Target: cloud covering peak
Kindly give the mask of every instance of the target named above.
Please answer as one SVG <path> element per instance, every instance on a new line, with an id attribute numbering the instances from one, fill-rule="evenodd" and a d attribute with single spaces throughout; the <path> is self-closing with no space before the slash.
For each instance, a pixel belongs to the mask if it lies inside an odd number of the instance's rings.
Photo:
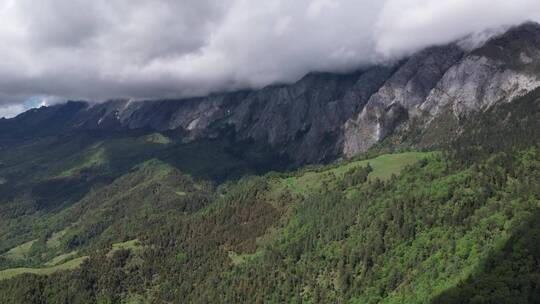
<path id="1" fill-rule="evenodd" d="M 540 21 L 540 2 L 533 0 L 276 0 L 261 1 L 241 0 L 157 0 L 153 1 L 133 0 L 0 0 L 0 116 L 16 112 L 24 101 L 36 96 L 57 100 L 64 98 L 97 100 L 120 97 L 133 98 L 159 98 L 198 95 L 218 91 L 262 86 L 277 82 L 291 82 L 311 71 L 344 71 L 407 55 L 427 46 L 447 43 L 466 36 L 521 23 L 529 20 Z"/>

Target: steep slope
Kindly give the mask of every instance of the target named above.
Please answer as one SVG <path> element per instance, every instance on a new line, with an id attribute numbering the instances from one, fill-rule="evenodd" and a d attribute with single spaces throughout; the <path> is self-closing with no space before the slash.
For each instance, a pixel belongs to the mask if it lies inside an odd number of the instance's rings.
<path id="1" fill-rule="evenodd" d="M 344 154 L 350 156 L 365 150 L 396 130 L 396 126 L 409 127 L 408 123 L 416 119 L 421 122 L 415 125 L 424 131 L 442 124 L 441 119 L 448 121 L 448 116 L 454 117 L 458 125 L 472 112 L 483 111 L 496 104 L 503 102 L 510 102 L 518 96 L 522 96 L 540 86 L 539 72 L 540 56 L 540 25 L 531 23 L 511 29 L 502 36 L 494 38 L 478 49 L 465 53 L 454 46 L 438 47 L 413 56 L 376 94 L 371 97 L 366 106 L 356 119 L 348 121 L 345 127 L 345 137 Z"/>
<path id="2" fill-rule="evenodd" d="M 540 199 L 537 185 L 540 177 L 540 156 L 536 140 L 536 147 L 515 150 L 510 145 L 490 152 L 471 146 L 467 155 L 475 155 L 475 162 L 442 153 L 411 153 L 381 156 L 375 159 L 341 163 L 289 173 L 247 178 L 221 187 L 199 208 L 184 211 L 175 200 L 169 201 L 167 197 L 183 197 L 176 192 L 198 194 L 188 178 L 185 188 L 177 189 L 175 182 L 180 175 L 171 168 L 155 162 L 146 163 L 105 189 L 89 196 L 94 197 L 92 204 L 80 204 L 89 214 L 81 217 L 88 225 L 83 225 L 90 238 L 105 240 L 103 250 L 87 251 L 89 259 L 75 270 L 50 276 L 24 275 L 0 282 L 0 299 L 4 303 L 99 303 L 103 302 L 240 303 L 322 303 L 346 302 L 355 303 L 425 303 L 434 302 L 483 303 L 480 295 L 487 295 L 487 300 L 520 299 L 534 303 L 539 293 L 534 279 L 538 277 L 538 256 L 527 240 L 538 240 L 537 218 Z M 116 241 L 126 233 L 125 239 L 140 239 L 140 245 L 112 253 L 106 245 Z M 115 217 L 118 222 L 106 229 L 99 222 Z M 147 191 L 156 187 L 165 191 L 154 196 Z M 403 160 L 410 157 L 415 160 L 406 169 Z M 506 256 L 513 259 L 506 264 L 497 263 Z M 125 228 L 146 225 L 144 230 Z M 72 240 L 73 233 L 66 233 L 65 240 Z M 382 181 L 374 176 L 386 176 Z"/>
<path id="3" fill-rule="evenodd" d="M 0 120 L 0 144 L 4 145 L 24 139 L 77 132 L 84 130 L 144 130 L 171 131 L 185 142 L 225 137 L 255 154 L 258 150 L 271 151 L 278 158 L 288 159 L 292 165 L 327 161 L 344 156 L 351 157 L 366 150 L 388 136 L 414 127 L 423 132 L 451 120 L 459 126 L 464 118 L 472 112 L 483 111 L 492 106 L 525 94 L 539 86 L 538 73 L 540 65 L 540 24 L 527 23 L 489 41 L 481 47 L 472 51 L 461 48 L 458 43 L 430 48 L 394 64 L 372 67 L 350 74 L 312 73 L 295 83 L 288 85 L 274 85 L 259 90 L 209 95 L 205 97 L 179 100 L 145 101 L 116 100 L 94 105 L 76 102 L 31 111 L 10 120 Z"/>
<path id="4" fill-rule="evenodd" d="M 0 138 L 0 144 L 38 136 L 66 134 L 88 130 L 99 130 L 108 131 L 141 129 L 162 131 L 172 131 L 186 142 L 203 139 L 222 138 L 226 137 L 239 144 L 246 144 L 246 149 L 275 151 L 276 155 L 291 159 L 293 163 L 317 162 L 331 159 L 340 154 L 339 148 L 341 125 L 363 106 L 371 94 L 377 90 L 393 71 L 392 67 L 376 67 L 366 71 L 348 75 L 342 75 L 323 73 L 315 73 L 308 75 L 293 85 L 278 85 L 251 92 L 241 92 L 213 95 L 206 97 L 181 100 L 147 101 L 112 101 L 91 106 L 87 104 L 75 102 L 31 111 L 13 119 L 0 121 L 0 129 L 5 138 Z M 33 129 L 41 127 L 36 121 L 53 121 L 59 127 L 33 134 Z M 78 108 L 75 113 L 71 113 L 70 108 Z M 313 150 L 312 146 L 318 146 L 319 150 Z"/>
<path id="5" fill-rule="evenodd" d="M 540 26 L 526 23 L 470 52 L 453 45 L 430 48 L 391 66 L 375 67 L 350 74 L 311 73 L 295 84 L 181 100 L 141 101 L 116 100 L 94 105 L 78 102 L 32 110 L 0 123 L 0 303 L 445 303 L 539 302 L 538 218 L 540 205 L 540 91 L 537 79 L 540 56 Z M 287 171 L 304 163 L 327 161 L 343 156 L 352 158 Z"/>

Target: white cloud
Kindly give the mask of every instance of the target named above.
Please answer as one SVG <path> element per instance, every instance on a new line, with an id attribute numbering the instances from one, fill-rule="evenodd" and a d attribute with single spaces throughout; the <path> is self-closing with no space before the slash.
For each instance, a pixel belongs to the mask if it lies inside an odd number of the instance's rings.
<path id="1" fill-rule="evenodd" d="M 103 99 L 119 97 L 155 98 L 204 94 L 214 91 L 263 86 L 275 82 L 294 81 L 309 71 L 345 71 L 376 62 L 382 58 L 403 56 L 429 45 L 446 43 L 470 34 L 475 38 L 486 29 L 516 24 L 529 20 L 540 20 L 540 2 L 536 0 L 275 0 L 262 1 L 242 0 L 157 0 L 153 1 L 135 0 L 0 0 L 0 104 L 15 104 L 36 95 L 57 96 L 80 99 Z"/>
<path id="2" fill-rule="evenodd" d="M 487 30 L 493 31 L 497 28 L 521 23 L 532 20 L 540 20 L 540 1 L 530 0 L 514 0 L 510 1 L 498 0 L 387 0 L 381 12 L 375 29 L 376 45 L 376 52 L 390 56 L 401 56 L 429 45 L 447 43 L 471 34 L 476 35 Z"/>
<path id="3" fill-rule="evenodd" d="M 21 104 L 10 104 L 12 105 L 0 106 L 0 118 L 11 118 L 26 110 L 25 106 Z"/>
<path id="4" fill-rule="evenodd" d="M 327 9 L 335 8 L 339 5 L 338 4 L 336 0 L 313 0 L 308 6 L 307 11 L 307 15 L 311 18 L 316 18 L 321 17 L 321 13 L 323 13 L 323 11 Z"/>
<path id="5" fill-rule="evenodd" d="M 53 105 L 59 103 L 64 102 L 64 99 L 54 96 L 34 96 L 22 102 L 18 103 L 3 104 L 5 105 L 0 104 L 0 118 L 11 118 L 27 110 L 34 108 L 38 108 L 40 107 Z"/>

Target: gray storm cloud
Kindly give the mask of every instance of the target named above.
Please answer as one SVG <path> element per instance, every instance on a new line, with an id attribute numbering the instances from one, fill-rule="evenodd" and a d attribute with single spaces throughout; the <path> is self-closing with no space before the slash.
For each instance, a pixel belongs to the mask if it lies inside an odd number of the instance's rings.
<path id="1" fill-rule="evenodd" d="M 277 82 L 291 82 L 311 71 L 345 71 L 404 56 L 427 46 L 446 43 L 465 37 L 484 37 L 478 34 L 531 20 L 540 22 L 540 2 L 536 0 L 273 0 L 262 1 L 242 0 L 92 0 L 0 0 L 0 106 L 0 115 L 10 115 L 24 108 L 21 103 L 31 97 L 102 100 L 110 98 L 161 98 L 199 95 L 217 91 L 259 87 Z"/>

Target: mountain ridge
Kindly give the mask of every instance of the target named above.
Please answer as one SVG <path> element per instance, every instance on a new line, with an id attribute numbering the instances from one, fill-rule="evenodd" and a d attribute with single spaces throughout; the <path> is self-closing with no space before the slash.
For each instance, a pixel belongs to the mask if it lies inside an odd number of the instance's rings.
<path id="1" fill-rule="evenodd" d="M 103 103 L 71 102 L 46 108 L 33 109 L 14 118 L 0 121 L 0 144 L 34 136 L 52 136 L 87 130 L 122 130 L 145 129 L 163 132 L 170 131 L 180 136 L 184 142 L 227 137 L 234 143 L 250 143 L 272 150 L 278 155 L 290 158 L 293 164 L 319 163 L 343 157 L 351 157 L 365 151 L 388 136 L 400 131 L 410 129 L 412 121 L 417 121 L 416 126 L 424 133 L 447 110 L 457 118 L 465 116 L 470 112 L 481 111 L 497 103 L 510 101 L 540 86 L 540 80 L 533 72 L 540 69 L 540 24 L 526 23 L 491 39 L 477 49 L 466 51 L 456 43 L 428 48 L 392 65 L 375 66 L 348 74 L 310 73 L 293 84 L 268 86 L 258 90 L 232 92 L 184 99 L 136 101 L 128 100 L 114 100 Z"/>
<path id="2" fill-rule="evenodd" d="M 536 88 L 536 62 L 540 57 L 540 26 L 527 24 L 494 39 L 475 52 L 465 52 L 454 45 L 432 47 L 392 66 L 381 66 L 353 74 L 312 73 L 293 85 L 275 85 L 256 91 L 244 91 L 183 100 L 141 101 L 115 100 L 100 104 L 74 102 L 27 111 L 13 119 L 0 120 L 0 303 L 433 303 L 536 303 L 540 297 L 540 216 L 540 88 Z M 305 165 L 325 161 L 329 164 Z"/>

